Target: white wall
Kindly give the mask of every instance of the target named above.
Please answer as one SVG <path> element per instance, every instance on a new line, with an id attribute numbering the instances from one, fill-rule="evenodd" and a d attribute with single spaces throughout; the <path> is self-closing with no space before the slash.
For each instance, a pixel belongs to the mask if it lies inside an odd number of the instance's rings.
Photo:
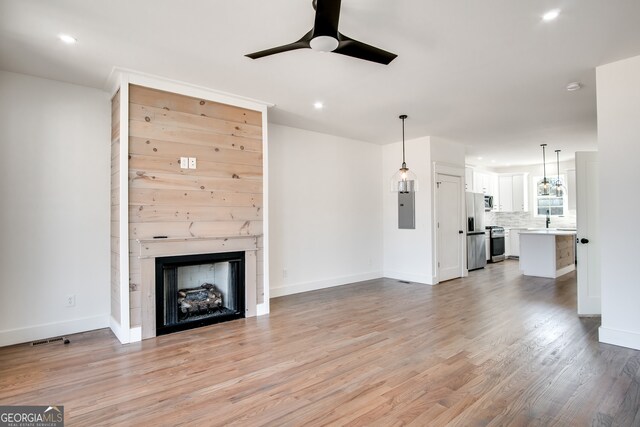
<path id="1" fill-rule="evenodd" d="M 600 192 L 600 234 L 602 306 L 602 325 L 600 329 L 600 341 L 633 348 L 640 349 L 640 283 L 637 267 L 640 251 L 636 236 L 638 232 L 638 214 L 640 210 L 640 199 L 635 188 L 640 182 L 640 169 L 637 162 L 640 157 L 640 56 L 597 67 L 598 144 L 600 172 L 600 188 L 607 190 Z"/>
<path id="2" fill-rule="evenodd" d="M 0 267 L 0 346 L 108 326 L 110 258 L 109 242 L 110 184 L 110 101 L 107 93 L 84 87 L 12 73 L 0 72 L 0 192 L 2 199 L 0 223 L 1 246 Z M 73 294 L 76 298 L 76 307 L 65 307 L 66 297 Z"/>
<path id="3" fill-rule="evenodd" d="M 380 277 L 382 268 L 382 238 L 381 189 L 383 185 L 381 178 L 381 147 L 377 145 L 299 129 L 270 124 L 269 131 L 270 277 L 270 293 L 274 297 Z"/>
<path id="4" fill-rule="evenodd" d="M 384 277 L 429 284 L 436 283 L 435 253 L 436 247 L 433 224 L 434 212 L 433 190 L 434 164 L 450 166 L 459 168 L 464 180 L 465 149 L 463 145 L 443 140 L 436 137 L 424 137 L 405 141 L 407 166 L 417 175 L 420 189 L 416 193 L 416 228 L 412 230 L 398 229 L 398 195 L 389 191 L 391 177 L 402 165 L 402 143 L 400 142 L 383 146 L 383 162 L 382 173 L 385 184 L 383 188 L 383 207 Z"/>
<path id="5" fill-rule="evenodd" d="M 382 146 L 382 155 L 383 161 L 381 173 L 385 185 L 379 188 L 382 195 L 384 257 L 384 277 L 429 284 L 433 283 L 431 235 L 431 189 L 430 138 L 425 137 L 405 141 L 407 167 L 417 175 L 419 185 L 418 190 L 415 194 L 415 229 L 398 229 L 398 193 L 390 192 L 390 181 L 392 176 L 402 166 L 402 143 L 398 142 Z"/>

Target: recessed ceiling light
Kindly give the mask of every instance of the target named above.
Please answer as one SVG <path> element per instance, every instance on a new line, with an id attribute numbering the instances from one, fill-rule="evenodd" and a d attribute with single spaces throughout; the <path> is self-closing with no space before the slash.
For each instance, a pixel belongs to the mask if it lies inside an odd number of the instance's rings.
<path id="1" fill-rule="evenodd" d="M 322 109 L 323 107 L 323 103 L 321 102 L 315 102 L 314 104 L 314 108 L 317 109 Z"/>
<path id="2" fill-rule="evenodd" d="M 582 84 L 578 82 L 572 82 L 567 85 L 566 88 L 567 91 L 576 91 L 581 89 L 582 88 Z"/>
<path id="3" fill-rule="evenodd" d="M 477 157 L 477 160 L 483 160 L 483 157 Z"/>
<path id="4" fill-rule="evenodd" d="M 549 22 L 554 20 L 559 17 L 560 11 L 559 9 L 553 9 L 555 10 L 551 10 L 545 13 L 542 18 L 545 22 Z"/>
<path id="5" fill-rule="evenodd" d="M 73 44 L 77 42 L 77 39 L 67 34 L 59 34 L 58 37 L 60 40 L 67 44 Z"/>
<path id="6" fill-rule="evenodd" d="M 496 163 L 496 160 L 491 160 L 491 163 Z"/>

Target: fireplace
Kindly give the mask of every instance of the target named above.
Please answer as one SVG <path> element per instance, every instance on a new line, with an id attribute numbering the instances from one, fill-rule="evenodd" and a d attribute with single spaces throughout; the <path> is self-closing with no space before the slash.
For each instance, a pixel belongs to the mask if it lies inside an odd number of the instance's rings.
<path id="1" fill-rule="evenodd" d="M 245 317 L 245 252 L 231 252 L 180 256 L 160 257 L 155 258 L 156 284 L 156 336 L 178 331 Z"/>

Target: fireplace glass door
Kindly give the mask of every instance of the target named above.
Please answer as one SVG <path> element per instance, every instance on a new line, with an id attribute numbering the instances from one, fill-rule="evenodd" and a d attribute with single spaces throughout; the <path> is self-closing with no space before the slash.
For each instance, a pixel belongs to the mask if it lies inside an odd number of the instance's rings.
<path id="1" fill-rule="evenodd" d="M 158 335 L 244 317 L 244 252 L 224 253 L 156 258 L 156 334 Z"/>

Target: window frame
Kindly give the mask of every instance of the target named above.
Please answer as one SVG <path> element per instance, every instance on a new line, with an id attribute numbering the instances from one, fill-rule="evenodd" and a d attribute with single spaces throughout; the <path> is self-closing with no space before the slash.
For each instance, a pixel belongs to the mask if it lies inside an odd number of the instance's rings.
<path id="1" fill-rule="evenodd" d="M 558 214 L 550 213 L 548 215 L 551 217 L 565 217 L 568 211 L 568 197 L 566 185 L 566 178 L 564 174 L 560 174 L 560 181 L 563 185 L 565 191 L 562 197 L 552 196 L 553 195 L 545 196 L 538 195 L 538 186 L 542 181 L 544 177 L 541 176 L 537 177 L 533 176 L 533 216 L 539 218 L 544 218 L 548 214 L 540 214 L 539 211 L 540 206 L 539 203 L 540 199 L 553 200 L 562 199 L 562 206 L 552 206 L 551 204 L 546 208 L 562 208 L 562 213 Z M 556 185 L 558 178 L 557 176 L 547 177 L 547 178 L 552 188 Z"/>

